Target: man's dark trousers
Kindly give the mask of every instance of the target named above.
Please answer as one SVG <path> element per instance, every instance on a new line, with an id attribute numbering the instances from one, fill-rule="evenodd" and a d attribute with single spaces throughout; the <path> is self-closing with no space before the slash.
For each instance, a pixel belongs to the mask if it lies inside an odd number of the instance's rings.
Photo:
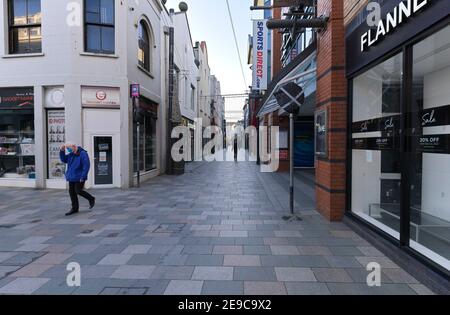
<path id="1" fill-rule="evenodd" d="M 84 182 L 69 182 L 69 192 L 72 204 L 72 210 L 78 211 L 79 209 L 78 195 L 79 195 L 86 199 L 90 202 L 94 200 L 95 199 L 92 195 L 82 189 L 84 189 Z"/>

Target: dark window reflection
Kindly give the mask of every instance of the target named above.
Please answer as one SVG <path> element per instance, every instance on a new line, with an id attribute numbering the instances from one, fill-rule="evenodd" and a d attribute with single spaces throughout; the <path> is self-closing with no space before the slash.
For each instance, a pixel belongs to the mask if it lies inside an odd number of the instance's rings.
<path id="1" fill-rule="evenodd" d="M 41 19 L 41 4 L 40 0 L 9 0 L 9 54 L 40 53 L 42 50 Z"/>
<path id="2" fill-rule="evenodd" d="M 115 31 L 114 4 L 114 0 L 85 0 L 85 47 L 86 51 L 96 53 L 114 54 L 115 50 Z"/>

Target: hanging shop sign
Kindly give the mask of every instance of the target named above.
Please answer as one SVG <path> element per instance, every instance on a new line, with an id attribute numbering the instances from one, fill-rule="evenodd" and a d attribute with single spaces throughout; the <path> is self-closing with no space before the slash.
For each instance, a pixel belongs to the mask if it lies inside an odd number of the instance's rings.
<path id="1" fill-rule="evenodd" d="M 139 98 L 140 96 L 140 85 L 138 84 L 131 84 L 130 89 L 130 94 L 131 98 Z"/>
<path id="2" fill-rule="evenodd" d="M 120 107 L 120 88 L 100 87 L 82 87 L 82 103 L 83 107 L 99 107 L 116 108 Z"/>
<path id="3" fill-rule="evenodd" d="M 65 168 L 65 164 L 61 162 L 59 156 L 60 148 L 65 142 L 65 114 L 64 110 L 47 110 L 47 128 L 48 150 L 48 175 L 49 179 L 64 179 Z"/>
<path id="4" fill-rule="evenodd" d="M 45 91 L 45 107 L 48 108 L 64 108 L 65 106 L 65 101 L 64 88 L 62 87 L 54 87 L 50 88 L 46 88 Z"/>
<path id="5" fill-rule="evenodd" d="M 410 17 L 422 10 L 424 10 L 431 1 L 427 0 L 408 0 L 406 1 L 402 1 L 390 12 L 386 15 L 385 19 L 380 19 L 376 28 L 370 29 L 361 36 L 361 52 L 368 50 L 372 46 L 373 46 L 383 39 L 387 35 L 392 32 L 398 27 L 408 22 Z"/>
<path id="6" fill-rule="evenodd" d="M 328 142 L 327 135 L 328 131 L 327 122 L 327 110 L 322 110 L 324 111 L 317 112 L 315 116 L 315 152 L 318 157 L 326 158 L 328 155 Z"/>
<path id="7" fill-rule="evenodd" d="M 267 20 L 254 20 L 253 31 L 253 78 L 252 87 L 254 91 L 258 91 L 267 90 L 268 78 L 268 30 L 266 24 Z"/>
<path id="8" fill-rule="evenodd" d="M 32 87 L 19 87 L 15 88 L 0 88 L 0 109 L 16 110 L 31 109 L 34 107 L 34 92 Z"/>

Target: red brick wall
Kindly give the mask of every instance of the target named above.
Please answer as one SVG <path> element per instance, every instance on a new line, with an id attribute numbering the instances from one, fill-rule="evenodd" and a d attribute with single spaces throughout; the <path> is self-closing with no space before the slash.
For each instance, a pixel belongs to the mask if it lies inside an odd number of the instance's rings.
<path id="1" fill-rule="evenodd" d="M 328 158 L 317 159 L 316 178 L 316 194 L 318 211 L 331 221 L 341 220 L 345 211 L 346 189 L 346 139 L 347 117 L 347 83 L 345 75 L 345 52 L 344 29 L 344 0 L 318 0 L 318 16 L 325 15 L 330 17 L 327 28 L 318 34 L 317 63 L 317 92 L 316 111 L 326 110 L 328 115 Z"/>
<path id="2" fill-rule="evenodd" d="M 282 34 L 278 31 L 280 30 L 273 30 L 272 35 L 272 72 L 271 76 L 272 78 L 276 76 L 280 71 L 282 69 L 281 56 L 282 38 Z M 282 18 L 281 13 L 281 8 L 275 8 L 272 10 L 273 18 L 274 19 L 280 19 Z"/>

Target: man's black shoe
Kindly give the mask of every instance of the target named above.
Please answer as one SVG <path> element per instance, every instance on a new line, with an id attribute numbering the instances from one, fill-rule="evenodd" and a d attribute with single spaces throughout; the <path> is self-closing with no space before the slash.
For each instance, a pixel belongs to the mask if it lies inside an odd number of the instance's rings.
<path id="1" fill-rule="evenodd" d="M 95 198 L 93 199 L 89 202 L 90 208 L 91 209 L 93 209 L 95 205 Z"/>
<path id="2" fill-rule="evenodd" d="M 66 216 L 70 216 L 78 213 L 80 211 L 76 210 L 73 210 L 73 208 L 70 212 L 66 213 Z"/>

